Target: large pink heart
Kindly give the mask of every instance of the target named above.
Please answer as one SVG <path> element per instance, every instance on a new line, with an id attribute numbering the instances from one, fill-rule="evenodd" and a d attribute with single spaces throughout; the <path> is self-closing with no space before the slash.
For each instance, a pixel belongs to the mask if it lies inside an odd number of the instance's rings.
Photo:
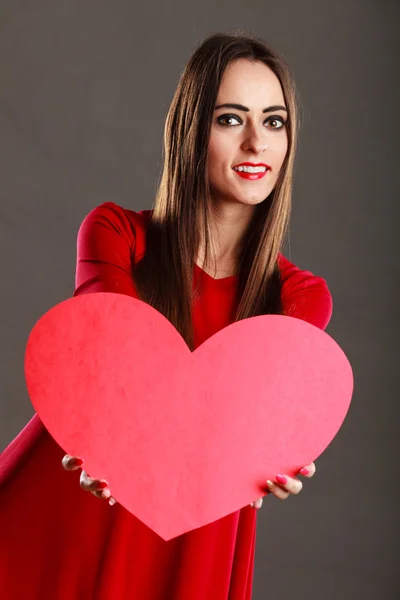
<path id="1" fill-rule="evenodd" d="M 275 315 L 255 317 L 232 324 L 209 339 L 192 353 L 175 329 L 164 316 L 143 302 L 121 294 L 99 293 L 69 299 L 55 306 L 41 318 L 30 333 L 25 355 L 25 375 L 30 398 L 46 428 L 67 453 L 84 457 L 86 470 L 91 474 L 108 480 L 114 497 L 127 509 L 166 540 L 207 524 L 239 509 L 265 494 L 265 481 L 280 472 L 295 475 L 301 467 L 315 460 L 332 440 L 342 423 L 349 407 L 353 386 L 352 370 L 343 352 L 328 334 L 299 319 Z"/>

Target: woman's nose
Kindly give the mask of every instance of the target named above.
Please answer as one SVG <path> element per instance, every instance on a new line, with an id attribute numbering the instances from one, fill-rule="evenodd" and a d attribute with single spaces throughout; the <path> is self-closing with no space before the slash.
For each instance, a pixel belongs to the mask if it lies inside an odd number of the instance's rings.
<path id="1" fill-rule="evenodd" d="M 260 134 L 253 133 L 248 135 L 244 141 L 242 145 L 242 149 L 246 151 L 251 151 L 257 154 L 264 152 L 267 147 L 265 140 Z"/>

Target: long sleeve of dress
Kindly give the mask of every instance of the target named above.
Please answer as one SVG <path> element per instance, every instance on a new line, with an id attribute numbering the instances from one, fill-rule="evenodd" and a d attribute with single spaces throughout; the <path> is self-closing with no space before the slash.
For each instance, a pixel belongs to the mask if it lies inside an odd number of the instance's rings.
<path id="1" fill-rule="evenodd" d="M 132 276 L 133 257 L 135 250 L 135 234 L 132 227 L 132 223 L 121 209 L 112 203 L 106 203 L 91 211 L 83 221 L 79 229 L 77 239 L 77 259 L 74 297 L 83 293 L 104 292 L 111 292 L 129 295 L 135 295 L 135 288 Z"/>
<path id="2" fill-rule="evenodd" d="M 322 329 L 326 328 L 331 318 L 333 309 L 333 304 L 332 297 L 325 279 L 315 275 L 309 271 L 302 270 L 291 262 L 284 256 L 280 254 L 278 261 L 281 273 L 282 283 L 282 289 L 281 293 L 283 309 L 284 314 L 305 320 L 314 325 Z"/>

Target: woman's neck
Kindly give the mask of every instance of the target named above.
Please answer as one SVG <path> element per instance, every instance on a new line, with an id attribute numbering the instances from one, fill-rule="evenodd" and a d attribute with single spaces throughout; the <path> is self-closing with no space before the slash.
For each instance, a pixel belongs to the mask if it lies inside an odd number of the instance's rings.
<path id="1" fill-rule="evenodd" d="M 236 268 L 241 241 L 248 227 L 256 207 L 237 203 L 225 203 L 217 205 L 213 204 L 209 218 L 210 230 L 210 255 L 208 260 L 208 264 L 205 264 L 205 251 L 204 240 L 201 240 L 197 259 L 197 264 L 205 271 L 216 278 L 225 277 L 236 274 Z"/>

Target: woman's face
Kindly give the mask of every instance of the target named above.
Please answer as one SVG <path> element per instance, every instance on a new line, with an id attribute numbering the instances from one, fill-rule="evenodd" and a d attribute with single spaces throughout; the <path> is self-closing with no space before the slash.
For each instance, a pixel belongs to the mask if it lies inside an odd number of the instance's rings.
<path id="1" fill-rule="evenodd" d="M 288 142 L 286 126 L 287 114 L 281 85 L 276 75 L 263 63 L 240 59 L 227 67 L 222 78 L 212 122 L 208 154 L 208 172 L 213 203 L 221 208 L 221 204 L 236 203 L 253 206 L 265 200 L 274 188 L 287 151 Z M 268 165 L 260 173 L 250 171 L 243 163 L 254 165 Z M 237 169 L 240 164 L 243 168 Z"/>

